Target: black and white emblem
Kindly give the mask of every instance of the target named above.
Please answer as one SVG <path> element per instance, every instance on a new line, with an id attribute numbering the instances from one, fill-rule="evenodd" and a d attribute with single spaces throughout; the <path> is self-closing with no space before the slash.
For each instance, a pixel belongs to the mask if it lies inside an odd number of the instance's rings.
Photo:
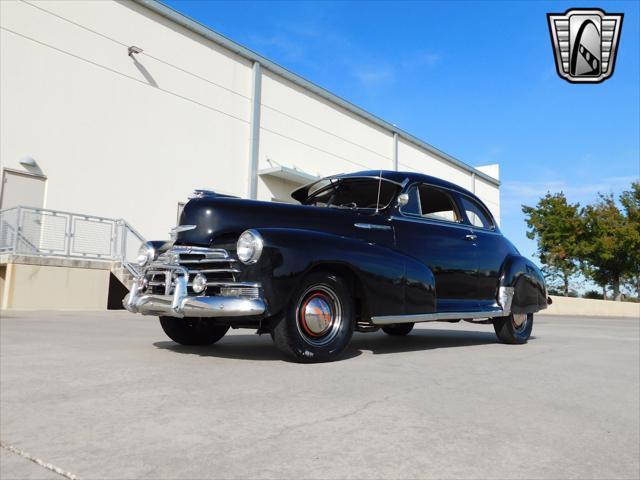
<path id="1" fill-rule="evenodd" d="M 623 18 L 623 14 L 608 14 L 599 9 L 571 9 L 562 14 L 547 14 L 558 75 L 568 81 L 574 83 L 598 83 L 604 81 L 612 75 L 614 70 L 617 50 Z"/>

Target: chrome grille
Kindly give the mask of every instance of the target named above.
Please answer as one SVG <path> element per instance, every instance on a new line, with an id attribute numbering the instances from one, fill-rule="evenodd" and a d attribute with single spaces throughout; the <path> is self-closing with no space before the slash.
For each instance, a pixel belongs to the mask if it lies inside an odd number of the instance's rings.
<path id="1" fill-rule="evenodd" d="M 207 286 L 206 295 L 218 295 L 222 286 L 236 283 L 236 275 L 241 272 L 238 260 L 232 257 L 227 250 L 184 246 L 174 246 L 174 247 L 160 255 L 153 264 L 149 266 L 145 273 L 145 282 L 151 293 L 168 295 L 172 294 L 176 276 L 188 273 L 187 290 L 189 294 L 195 294 L 192 289 L 192 281 L 196 274 L 203 274 L 207 280 Z"/>

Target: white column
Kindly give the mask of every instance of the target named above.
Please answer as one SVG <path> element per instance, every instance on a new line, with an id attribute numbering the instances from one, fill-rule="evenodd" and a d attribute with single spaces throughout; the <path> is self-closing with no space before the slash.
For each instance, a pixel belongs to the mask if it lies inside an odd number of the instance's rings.
<path id="1" fill-rule="evenodd" d="M 248 176 L 249 174 L 247 196 L 251 199 L 257 199 L 257 175 L 259 159 L 260 127 L 261 97 L 261 65 L 257 62 L 253 62 L 252 93 L 252 103 L 250 121 L 250 142 L 249 163 Z"/>
<path id="2" fill-rule="evenodd" d="M 392 153 L 393 163 L 393 169 L 396 171 L 400 170 L 399 169 L 398 152 L 398 135 L 395 131 L 393 134 L 393 149 Z"/>

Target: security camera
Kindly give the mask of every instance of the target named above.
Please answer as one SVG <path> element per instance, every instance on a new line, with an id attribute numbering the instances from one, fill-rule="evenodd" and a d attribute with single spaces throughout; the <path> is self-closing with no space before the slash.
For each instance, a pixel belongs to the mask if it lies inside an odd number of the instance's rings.
<path id="1" fill-rule="evenodd" d="M 142 48 L 135 46 L 131 46 L 129 47 L 128 48 L 128 54 L 131 58 L 133 55 L 134 54 L 139 54 L 143 52 L 144 51 Z"/>

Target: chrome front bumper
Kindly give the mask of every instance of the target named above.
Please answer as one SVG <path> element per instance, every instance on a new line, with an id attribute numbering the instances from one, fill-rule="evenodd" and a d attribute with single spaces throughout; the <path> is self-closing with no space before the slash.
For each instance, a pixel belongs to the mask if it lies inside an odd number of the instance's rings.
<path id="1" fill-rule="evenodd" d="M 236 317 L 253 316 L 263 314 L 267 308 L 263 298 L 249 298 L 234 296 L 188 296 L 187 291 L 187 283 L 185 277 L 177 277 L 173 295 L 162 295 L 141 293 L 142 287 L 141 279 L 134 280 L 129 293 L 123 300 L 123 305 L 128 311 L 145 315 L 182 317 Z"/>

